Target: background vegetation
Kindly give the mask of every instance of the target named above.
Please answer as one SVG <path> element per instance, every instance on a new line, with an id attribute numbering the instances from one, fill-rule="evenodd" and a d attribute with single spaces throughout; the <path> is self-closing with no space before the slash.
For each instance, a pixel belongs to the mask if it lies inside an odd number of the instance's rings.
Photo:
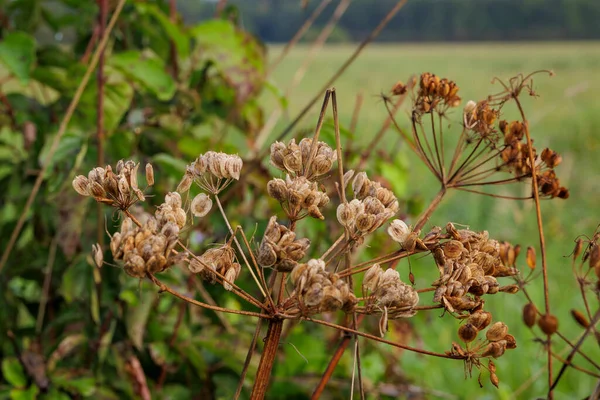
<path id="1" fill-rule="evenodd" d="M 80 200 L 70 187 L 71 178 L 103 161 L 114 165 L 117 160 L 130 157 L 155 163 L 158 186 L 150 204 L 160 204 L 163 193 L 174 188 L 186 164 L 203 151 L 215 149 L 248 154 L 270 114 L 280 107 L 284 113 L 270 136 L 279 134 L 355 49 L 349 45 L 324 48 L 306 71 L 301 85 L 284 95 L 299 65 L 309 57 L 309 47 L 297 46 L 272 73 L 266 72 L 283 48 L 276 46 L 265 47 L 245 29 L 269 41 L 287 41 L 317 2 L 301 12 L 299 2 L 261 2 L 256 6 L 241 1 L 222 19 L 199 22 L 195 17 L 212 15 L 215 5 L 181 1 L 177 3 L 188 25 L 173 17 L 166 2 L 128 2 L 108 44 L 102 83 L 94 74 L 52 159 L 46 156 L 93 53 L 88 44 L 93 37 L 99 11 L 94 3 L 74 1 L 0 0 L 0 191 L 0 248 L 4 250 L 42 167 L 47 173 L 7 264 L 0 272 L 0 399 L 135 398 L 146 383 L 155 398 L 232 398 L 255 324 L 249 319 L 194 310 L 109 266 L 96 270 L 88 251 L 103 233 L 96 226 L 115 230 L 114 213 L 97 211 L 93 203 Z M 489 80 L 544 68 L 555 70 L 556 78 L 535 80 L 536 97 L 525 102 L 539 148 L 549 145 L 562 154 L 561 180 L 571 191 L 571 199 L 543 203 L 549 248 L 551 303 L 560 321 L 570 321 L 569 309 L 583 307 L 566 258 L 577 235 L 592 233 L 598 224 L 597 200 L 600 196 L 598 155 L 600 121 L 595 100 L 600 89 L 600 43 L 549 42 L 532 44 L 442 44 L 378 45 L 369 47 L 336 83 L 343 126 L 349 130 L 357 96 L 363 96 L 357 126 L 345 136 L 359 150 L 379 129 L 387 114 L 378 96 L 398 81 L 427 70 L 458 82 L 463 100 L 478 100 L 494 90 Z M 385 40 L 431 40 L 545 38 L 598 38 L 599 7 L 594 0 L 540 2 L 410 1 L 381 37 Z M 507 323 L 519 341 L 519 348 L 497 362 L 501 377 L 500 390 L 480 389 L 474 379 L 465 381 L 461 364 L 421 357 L 366 343 L 363 364 L 366 384 L 391 394 L 400 389 L 426 397 L 489 398 L 534 397 L 546 391 L 544 379 L 523 379 L 544 372 L 543 350 L 520 320 L 524 299 L 515 296 L 485 305 Z M 453 221 L 524 246 L 537 244 L 533 205 L 455 193 L 433 216 L 432 225 Z M 339 335 L 301 323 L 282 345 L 272 389 L 273 398 L 305 398 L 326 366 Z M 391 129 L 381 143 L 382 156 L 370 162 L 403 201 L 403 212 L 408 220 L 418 214 L 439 188 Z M 437 330 L 426 329 L 437 316 L 429 313 L 391 328 L 390 339 L 413 344 L 432 343 L 442 352 L 456 336 L 456 323 L 436 321 Z M 339 23 L 346 37 L 360 40 L 381 18 L 392 2 L 381 1 L 381 9 L 356 0 Z M 195 295 L 234 309 L 241 307 L 229 294 L 189 279 L 185 270 L 173 269 L 164 280 Z M 245 201 L 229 203 L 250 236 L 255 231 L 252 221 L 268 215 L 268 203 L 254 199 L 252 187 L 234 187 L 234 194 Z M 569 369 L 557 390 L 557 398 L 582 398 L 596 382 Z M 190 236 L 191 246 L 199 251 L 226 236 L 210 219 L 199 223 Z M 353 358 L 346 352 L 327 391 L 332 398 L 347 398 Z M 436 272 L 431 265 L 413 261 L 416 280 L 431 281 Z M 98 138 L 97 91 L 103 93 L 103 137 Z M 25 371 L 16 358 L 24 355 L 36 360 L 33 371 Z M 311 130 L 317 117 L 314 109 L 297 128 Z M 567 322 L 562 331 L 572 339 L 582 330 Z M 600 359 L 598 348 L 592 344 L 584 348 L 591 358 Z M 530 290 L 537 300 L 542 300 L 537 282 Z M 319 232 L 327 228 L 315 223 L 304 227 Z M 332 129 L 329 122 L 323 135 L 331 141 Z M 255 376 L 256 359 L 247 376 Z M 106 156 L 98 155 L 101 142 Z"/>

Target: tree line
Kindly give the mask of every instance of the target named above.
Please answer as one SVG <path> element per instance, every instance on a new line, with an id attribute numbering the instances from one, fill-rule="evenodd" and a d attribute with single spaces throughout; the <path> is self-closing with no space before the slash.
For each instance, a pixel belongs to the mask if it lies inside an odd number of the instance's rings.
<path id="1" fill-rule="evenodd" d="M 408 2 L 377 39 L 381 41 L 487 41 L 596 39 L 600 38 L 600 1 L 596 0 L 413 0 Z M 320 0 L 310 0 L 305 8 L 300 0 L 229 0 L 227 12 L 247 29 L 266 42 L 287 42 L 319 4 Z M 353 0 L 338 24 L 333 40 L 361 41 L 381 20 L 394 5 L 397 0 Z M 179 0 L 179 6 L 188 23 L 213 16 L 216 6 L 214 2 L 199 2 L 195 0 Z M 334 0 L 327 7 L 312 27 L 315 32 L 327 22 L 339 0 Z"/>

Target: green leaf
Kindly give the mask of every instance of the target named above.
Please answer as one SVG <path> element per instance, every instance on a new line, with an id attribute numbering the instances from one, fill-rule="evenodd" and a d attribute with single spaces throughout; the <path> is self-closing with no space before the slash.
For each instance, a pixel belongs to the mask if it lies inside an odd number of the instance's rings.
<path id="1" fill-rule="evenodd" d="M 33 37 L 23 32 L 13 32 L 6 35 L 0 42 L 0 61 L 7 67 L 8 71 L 14 75 L 20 80 L 22 84 L 27 84 L 30 78 L 30 72 L 35 60 L 35 51 L 36 43 Z"/>
<path id="2" fill-rule="evenodd" d="M 236 99 L 238 103 L 244 102 L 247 98 L 255 96 L 262 89 L 265 75 L 265 49 L 255 38 L 246 32 L 238 29 L 231 21 L 219 20 L 212 20 L 198 25 L 190 31 L 197 44 L 195 51 L 203 61 L 211 61 L 216 69 L 224 76 L 227 84 L 236 89 Z M 202 66 L 205 63 L 197 63 Z"/>
<path id="3" fill-rule="evenodd" d="M 37 399 L 37 396 L 39 392 L 39 388 L 35 385 L 31 385 L 28 389 L 15 389 L 11 390 L 10 395 L 11 400 L 33 400 Z"/>
<path id="4" fill-rule="evenodd" d="M 73 132 L 67 132 L 60 139 L 57 149 L 53 155 L 49 169 L 49 173 L 51 173 L 52 167 L 55 164 L 65 160 L 73 160 L 81 147 L 83 139 L 81 134 Z M 48 136 L 39 156 L 39 162 L 42 166 L 49 162 L 48 155 L 54 139 L 54 135 L 48 135 Z"/>
<path id="5" fill-rule="evenodd" d="M 15 387 L 20 388 L 25 387 L 27 383 L 27 379 L 25 375 L 20 362 L 17 358 L 13 357 L 7 357 L 2 360 L 2 374 L 8 383 Z"/>
<path id="6" fill-rule="evenodd" d="M 172 22 L 167 15 L 160 10 L 155 4 L 141 3 L 136 3 L 135 6 L 140 14 L 149 14 L 157 20 L 165 32 L 175 45 L 175 46 L 180 57 L 184 58 L 188 56 L 190 51 L 190 38 L 180 26 Z"/>
<path id="7" fill-rule="evenodd" d="M 64 370 L 57 370 L 51 377 L 52 383 L 57 386 L 74 394 L 79 394 L 85 397 L 88 397 L 94 395 L 96 391 L 96 381 L 93 377 L 83 376 L 73 376 L 72 372 Z"/>
<path id="8" fill-rule="evenodd" d="M 127 333 L 132 342 L 138 350 L 143 350 L 143 345 L 144 335 L 146 330 L 146 326 L 155 298 L 155 293 L 151 291 L 142 291 L 140 294 L 140 300 L 137 306 L 134 307 L 128 306 L 125 319 L 127 331 Z"/>
<path id="9" fill-rule="evenodd" d="M 76 300 L 86 300 L 87 302 L 88 296 L 86 295 L 89 286 L 92 279 L 91 268 L 86 261 L 84 257 L 79 258 L 81 259 L 75 261 L 72 265 L 70 265 L 62 277 L 62 283 L 59 290 L 61 294 L 65 299 L 68 304 Z"/>
<path id="10" fill-rule="evenodd" d="M 0 162 L 7 162 L 12 164 L 16 164 L 25 159 L 28 154 L 24 148 L 24 143 L 23 134 L 11 130 L 8 126 L 5 126 L 0 129 Z"/>
<path id="11" fill-rule="evenodd" d="M 174 80 L 166 71 L 162 62 L 155 58 L 151 58 L 138 51 L 129 51 L 113 55 L 110 59 L 110 64 L 121 71 L 134 81 L 138 83 L 157 97 L 160 101 L 167 101 L 171 99 L 175 93 L 176 87 Z"/>
<path id="12" fill-rule="evenodd" d="M 169 176 L 173 177 L 176 179 L 181 179 L 186 169 L 186 162 L 170 155 L 165 153 L 161 153 L 153 156 L 153 161 L 158 167 L 164 171 L 163 174 Z"/>
<path id="13" fill-rule="evenodd" d="M 34 302 L 38 301 L 41 297 L 41 289 L 37 281 L 25 279 L 19 276 L 12 278 L 9 282 L 9 287 L 14 294 L 19 297 L 28 302 Z"/>

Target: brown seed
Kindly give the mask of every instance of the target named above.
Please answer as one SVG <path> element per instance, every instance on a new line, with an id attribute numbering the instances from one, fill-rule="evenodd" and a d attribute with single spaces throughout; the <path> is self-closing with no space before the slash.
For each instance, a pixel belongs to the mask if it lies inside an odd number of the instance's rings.
<path id="1" fill-rule="evenodd" d="M 554 315 L 548 314 L 544 314 L 538 321 L 538 325 L 543 332 L 548 335 L 552 335 L 553 334 L 557 331 L 558 327 L 558 320 Z"/>
<path id="2" fill-rule="evenodd" d="M 463 244 L 460 242 L 456 240 L 452 240 L 445 243 L 444 242 L 443 248 L 444 254 L 446 258 L 453 259 L 459 258 L 464 248 Z"/>
<path id="3" fill-rule="evenodd" d="M 571 309 L 571 314 L 575 320 L 581 327 L 586 328 L 589 326 L 589 322 L 583 313 L 575 309 Z"/>
<path id="4" fill-rule="evenodd" d="M 154 173 L 152 165 L 149 163 L 147 163 L 145 167 L 145 174 L 148 187 L 149 186 L 153 186 L 154 184 Z"/>
<path id="5" fill-rule="evenodd" d="M 506 341 L 501 340 L 503 341 L 493 342 L 489 343 L 484 350 L 481 355 L 483 357 L 492 357 L 497 358 L 503 355 L 506 349 Z"/>
<path id="6" fill-rule="evenodd" d="M 472 325 L 479 330 L 485 329 L 490 323 L 492 319 L 492 313 L 485 311 L 479 311 L 470 315 L 468 321 Z"/>
<path id="7" fill-rule="evenodd" d="M 466 323 L 466 324 L 461 325 L 458 330 L 458 334 L 461 340 L 462 340 L 466 343 L 472 342 L 472 341 L 476 339 L 478 334 L 478 330 L 474 325 L 470 323 Z"/>
<path id="8" fill-rule="evenodd" d="M 89 196 L 89 192 L 88 187 L 89 183 L 89 179 L 82 175 L 78 175 L 72 182 L 73 187 L 77 193 L 83 196 Z"/>
<path id="9" fill-rule="evenodd" d="M 509 334 L 507 334 L 504 338 L 507 344 L 506 345 L 506 349 L 515 349 L 517 346 L 516 340 L 514 336 Z"/>
<path id="10" fill-rule="evenodd" d="M 534 326 L 537 318 L 537 310 L 536 306 L 532 303 L 529 303 L 524 306 L 523 311 L 523 320 L 526 326 L 530 328 Z"/>
<path id="11" fill-rule="evenodd" d="M 490 380 L 493 385 L 497 388 L 499 387 L 499 380 L 496 374 L 490 371 Z"/>
<path id="12" fill-rule="evenodd" d="M 508 328 L 506 324 L 500 321 L 498 321 L 489 328 L 486 333 L 486 337 L 489 341 L 494 342 L 499 341 L 504 339 L 508 332 Z"/>
<path id="13" fill-rule="evenodd" d="M 589 256 L 589 267 L 594 270 L 596 275 L 600 280 L 600 245 L 596 244 L 593 244 L 589 251 L 590 255 Z"/>
<path id="14" fill-rule="evenodd" d="M 533 270 L 536 266 L 536 256 L 535 249 L 531 246 L 530 245 L 527 249 L 526 258 L 526 262 L 529 268 Z"/>
<path id="15" fill-rule="evenodd" d="M 95 265 L 99 268 L 101 268 L 103 264 L 103 253 L 102 249 L 99 244 L 94 244 L 93 243 L 92 248 L 93 257 Z"/>
<path id="16" fill-rule="evenodd" d="M 576 241 L 575 247 L 573 251 L 573 258 L 574 260 L 578 258 L 582 251 L 583 247 L 583 240 L 580 238 L 579 237 Z"/>

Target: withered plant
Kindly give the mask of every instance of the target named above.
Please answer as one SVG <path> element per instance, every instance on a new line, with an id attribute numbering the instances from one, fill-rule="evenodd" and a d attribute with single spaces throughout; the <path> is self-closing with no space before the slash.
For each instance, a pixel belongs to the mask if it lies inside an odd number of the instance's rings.
<path id="1" fill-rule="evenodd" d="M 241 226 L 233 226 L 223 204 L 223 192 L 246 175 L 240 156 L 210 151 L 190 162 L 179 185 L 152 214 L 132 205 L 144 203 L 148 193 L 138 182 L 139 163 L 121 160 L 114 169 L 110 166 L 98 167 L 72 181 L 76 192 L 117 209 L 121 216 L 120 229 L 110 239 L 111 258 L 131 277 L 150 280 L 159 289 L 193 305 L 223 313 L 231 313 L 259 319 L 241 375 L 236 398 L 240 393 L 264 323 L 268 325 L 257 373 L 253 379 L 251 398 L 264 399 L 282 336 L 303 320 L 345 333 L 312 396 L 319 399 L 346 347 L 353 341 L 358 393 L 365 398 L 361 374 L 359 337 L 428 356 L 463 362 L 466 377 L 475 371 L 481 385 L 484 369 L 492 384 L 498 387 L 500 374 L 493 361 L 518 345 L 505 322 L 499 321 L 483 306 L 497 294 L 515 294 L 531 280 L 521 274 L 516 262 L 521 247 L 491 238 L 487 231 L 476 232 L 449 222 L 421 231 L 450 188 L 507 198 L 479 188 L 526 181 L 532 187 L 530 196 L 509 198 L 535 201 L 539 229 L 545 304 L 541 312 L 531 302 L 525 309 L 525 322 L 532 327 L 536 321 L 543 334 L 548 357 L 549 398 L 562 372 L 554 380 L 552 370 L 552 338 L 560 334 L 549 304 L 545 245 L 539 203 L 541 198 L 568 198 L 568 190 L 560 185 L 555 170 L 562 158 L 551 149 L 536 151 L 519 97 L 523 93 L 533 94 L 531 80 L 534 74 L 518 76 L 500 84 L 503 90 L 478 102 L 470 101 L 456 112 L 461 103 L 457 83 L 426 72 L 406 85 L 398 82 L 386 102 L 391 120 L 407 143 L 441 184 L 441 190 L 411 227 L 398 216 L 401 206 L 394 193 L 364 171 L 345 168 L 335 89 L 327 90 L 313 136 L 275 142 L 270 147 L 270 164 L 277 171 L 261 191 L 280 204 L 280 212 L 274 212 L 268 221 L 256 220 L 265 229 L 261 239 L 248 238 Z M 435 312 L 456 320 L 456 339 L 439 350 L 416 347 L 385 339 L 390 321 L 406 319 L 423 312 Z M 164 283 L 158 276 L 175 267 L 187 268 L 194 278 L 219 285 L 242 300 L 246 308 L 234 309 L 201 302 Z M 187 228 L 194 225 L 194 218 L 204 218 L 215 205 L 229 234 L 224 242 L 196 255 L 186 244 Z M 316 238 L 301 237 L 297 229 L 308 217 L 328 223 L 331 246 L 318 254 L 310 247 Z M 428 257 L 440 276 L 425 287 L 416 287 L 410 262 L 399 262 L 417 254 Z M 600 277 L 600 234 L 586 242 L 579 240 L 572 260 L 580 256 Z M 357 263 L 362 249 L 381 230 L 387 231 L 387 244 L 394 250 Z M 320 134 L 330 101 L 333 109 L 335 147 L 320 140 Z M 410 118 L 411 134 L 405 132 L 395 120 L 395 111 L 406 98 L 411 100 Z M 574 313 L 578 322 L 586 329 L 582 339 L 595 329 L 598 313 L 592 314 L 586 300 L 586 314 Z M 590 290 L 598 297 L 598 284 L 589 282 L 590 272 L 575 268 L 583 296 Z M 502 109 L 512 102 L 522 115 L 518 121 L 503 121 Z M 99 268 L 104 264 L 104 251 L 99 244 L 94 246 L 94 259 Z M 235 282 L 248 276 L 257 288 L 245 291 Z M 153 166 L 145 165 L 146 187 L 154 185 Z M 535 251 L 529 247 L 525 261 L 531 270 L 535 267 Z M 460 126 L 460 136 L 453 138 L 452 126 Z M 372 321 L 376 321 L 376 334 L 368 332 Z M 194 196 L 190 194 L 193 186 L 202 191 Z M 389 105 L 395 95 L 398 99 L 394 106 Z M 574 355 L 580 344 L 572 344 Z M 569 366 L 572 355 L 563 364 Z"/>

